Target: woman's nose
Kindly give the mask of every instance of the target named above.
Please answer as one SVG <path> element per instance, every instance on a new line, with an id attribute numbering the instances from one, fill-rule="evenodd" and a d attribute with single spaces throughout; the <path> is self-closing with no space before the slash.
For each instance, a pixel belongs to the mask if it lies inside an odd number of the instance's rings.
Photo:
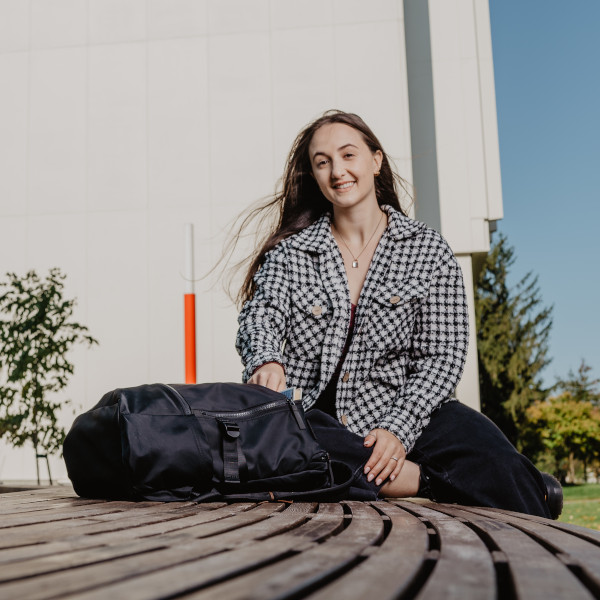
<path id="1" fill-rule="evenodd" d="M 331 175 L 333 179 L 338 179 L 342 177 L 344 175 L 345 171 L 342 163 L 338 161 L 334 161 L 333 160 L 332 165 Z"/>

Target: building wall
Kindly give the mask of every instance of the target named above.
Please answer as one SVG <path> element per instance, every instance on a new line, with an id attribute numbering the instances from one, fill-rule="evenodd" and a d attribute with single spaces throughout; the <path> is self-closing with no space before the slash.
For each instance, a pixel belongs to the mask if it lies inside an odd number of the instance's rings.
<path id="1" fill-rule="evenodd" d="M 469 299 L 470 321 L 470 349 L 462 380 L 457 389 L 457 398 L 479 409 L 479 394 L 473 294 L 473 261 L 489 250 L 490 223 L 503 217 L 489 10 L 487 0 L 405 0 L 404 4 L 413 176 L 416 193 L 416 216 L 442 232 L 457 255 L 463 271 Z"/>
<path id="2" fill-rule="evenodd" d="M 0 5 L 0 272 L 60 267 L 68 274 L 67 293 L 78 298 L 77 316 L 101 342 L 94 350 L 74 350 L 75 374 L 64 396 L 72 399 L 77 412 L 91 406 L 109 389 L 151 381 L 180 382 L 183 378 L 183 225 L 190 221 L 196 228 L 195 260 L 197 277 L 205 273 L 220 255 L 223 237 L 233 217 L 253 202 L 272 192 L 293 138 L 303 125 L 331 107 L 360 113 L 375 130 L 403 173 L 411 173 L 402 5 L 396 1 L 296 0 L 4 0 Z M 233 346 L 236 327 L 236 311 L 219 286 L 197 283 L 198 380 L 240 380 L 241 365 Z M 34 478 L 33 451 L 14 451 L 1 448 L 0 479 Z M 55 474 L 64 477 L 62 462 L 57 457 L 52 464 Z M 71 423 L 72 409 L 66 409 L 62 421 Z"/>
<path id="3" fill-rule="evenodd" d="M 258 199 L 272 193 L 293 138 L 302 126 L 331 107 L 359 113 L 369 123 L 407 180 L 413 176 L 405 34 L 405 8 L 401 0 L 109 0 L 1 0 L 0 13 L 0 273 L 59 267 L 67 274 L 66 293 L 79 299 L 75 317 L 101 342 L 97 349 L 74 349 L 75 374 L 63 396 L 74 402 L 62 412 L 62 424 L 69 425 L 75 413 L 90 407 L 109 389 L 154 381 L 183 381 L 183 224 L 194 223 L 196 276 L 204 275 L 217 260 L 233 218 Z M 197 282 L 198 380 L 240 380 L 241 365 L 233 347 L 237 312 L 214 278 Z M 458 253 L 468 258 L 475 238 L 478 251 L 485 251 L 486 238 L 473 223 L 454 222 L 450 216 L 478 204 L 479 192 L 474 187 L 466 198 L 457 192 L 481 180 L 482 161 L 475 160 L 480 147 L 467 147 L 455 161 L 474 160 L 455 180 L 441 150 L 453 144 L 452 130 L 445 130 L 449 116 L 436 106 L 437 161 L 440 165 L 439 196 L 444 202 L 462 202 L 457 208 L 440 207 L 440 227 Z M 450 4 L 460 9 L 454 20 L 468 31 L 481 24 L 489 47 L 489 28 L 484 11 L 473 21 L 471 0 L 430 0 L 432 57 L 444 53 L 443 20 Z M 36 475 L 32 449 L 17 451 L 0 446 L 0 480 L 29 479 Z M 434 59 L 435 85 L 464 74 L 460 70 L 444 76 L 446 66 Z M 477 131 L 465 112 L 466 122 L 453 124 L 461 139 L 467 130 Z M 66 476 L 61 459 L 54 456 L 51 469 L 59 479 Z M 491 55 L 485 66 L 489 94 Z M 478 11 L 486 1 L 475 0 Z"/>

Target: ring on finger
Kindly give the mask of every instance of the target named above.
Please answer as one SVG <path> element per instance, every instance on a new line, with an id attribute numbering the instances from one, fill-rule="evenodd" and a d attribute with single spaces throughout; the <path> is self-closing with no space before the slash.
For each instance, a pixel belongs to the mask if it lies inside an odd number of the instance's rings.
<path id="1" fill-rule="evenodd" d="M 393 456 L 392 455 L 391 460 L 393 460 L 397 462 L 399 461 L 399 458 Z"/>

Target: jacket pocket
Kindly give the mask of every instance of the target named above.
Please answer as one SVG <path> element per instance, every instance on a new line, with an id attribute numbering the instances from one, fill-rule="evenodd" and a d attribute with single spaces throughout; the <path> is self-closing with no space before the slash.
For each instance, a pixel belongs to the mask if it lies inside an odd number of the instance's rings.
<path id="1" fill-rule="evenodd" d="M 427 298 L 427 288 L 417 279 L 404 282 L 391 282 L 379 289 L 373 297 L 369 311 L 368 324 L 365 328 L 365 344 L 370 349 L 379 350 L 378 354 L 382 352 L 396 352 L 406 350 L 410 345 L 417 316 Z"/>
<path id="2" fill-rule="evenodd" d="M 325 291 L 320 288 L 310 288 L 292 293 L 292 312 L 290 316 L 290 327 L 287 338 L 286 353 L 297 355 L 304 355 L 309 357 L 320 353 L 327 328 L 333 312 L 331 303 Z"/>

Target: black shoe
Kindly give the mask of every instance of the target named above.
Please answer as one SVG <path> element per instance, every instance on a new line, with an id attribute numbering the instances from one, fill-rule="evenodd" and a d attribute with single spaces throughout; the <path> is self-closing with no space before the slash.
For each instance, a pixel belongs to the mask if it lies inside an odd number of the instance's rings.
<path id="1" fill-rule="evenodd" d="M 418 491 L 416 495 L 418 497 L 427 499 L 435 502 L 436 501 L 431 490 L 429 477 L 423 472 L 422 468 L 420 468 L 420 472 L 419 487 Z"/>
<path id="2" fill-rule="evenodd" d="M 551 518 L 555 520 L 559 517 L 562 512 L 563 506 L 563 493 L 561 485 L 557 479 L 548 473 L 543 472 L 541 473 L 547 492 L 545 498 L 546 504 L 547 504 L 551 514 Z"/>

